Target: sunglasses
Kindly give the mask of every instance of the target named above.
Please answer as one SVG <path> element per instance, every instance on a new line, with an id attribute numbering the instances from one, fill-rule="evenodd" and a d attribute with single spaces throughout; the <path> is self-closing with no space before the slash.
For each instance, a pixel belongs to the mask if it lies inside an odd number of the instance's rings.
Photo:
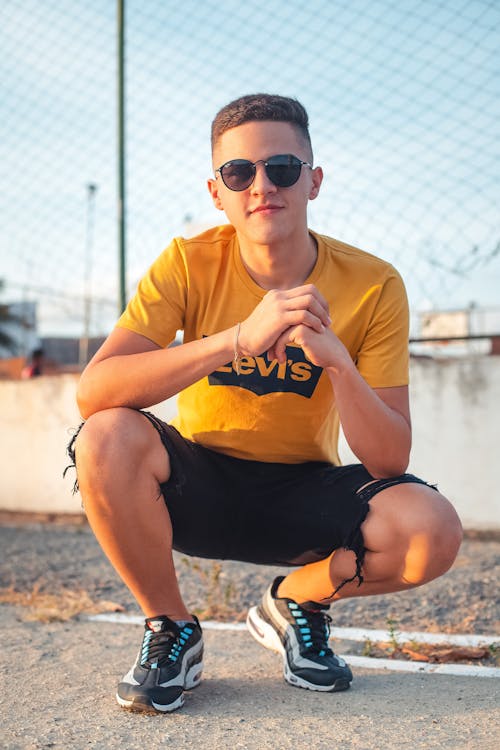
<path id="1" fill-rule="evenodd" d="M 259 160 L 253 163 L 245 159 L 235 159 L 227 162 L 214 171 L 219 173 L 226 187 L 233 191 L 242 191 L 248 188 L 253 183 L 256 173 L 256 165 L 260 163 L 264 165 L 267 177 L 277 187 L 285 188 L 294 185 L 299 179 L 302 166 L 309 166 L 312 170 L 312 165 L 291 154 L 272 155 L 268 160 Z"/>

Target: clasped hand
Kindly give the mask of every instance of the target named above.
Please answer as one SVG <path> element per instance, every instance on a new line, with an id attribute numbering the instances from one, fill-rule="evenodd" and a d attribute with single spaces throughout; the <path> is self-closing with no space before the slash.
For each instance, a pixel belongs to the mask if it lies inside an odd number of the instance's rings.
<path id="1" fill-rule="evenodd" d="M 247 319 L 242 322 L 238 342 L 240 354 L 255 356 L 267 351 L 269 359 L 277 359 L 281 364 L 286 358 L 285 346 L 292 343 L 301 347 L 309 360 L 314 364 L 323 368 L 336 366 L 341 358 L 349 357 L 347 351 L 336 335 L 330 330 L 331 320 L 327 301 L 314 285 L 308 284 L 288 290 L 270 290 Z"/>

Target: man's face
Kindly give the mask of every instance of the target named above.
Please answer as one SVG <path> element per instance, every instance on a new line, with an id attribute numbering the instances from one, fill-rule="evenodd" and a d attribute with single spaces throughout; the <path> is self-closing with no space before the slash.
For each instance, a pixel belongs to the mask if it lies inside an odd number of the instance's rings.
<path id="1" fill-rule="evenodd" d="M 216 208 L 223 210 L 240 237 L 258 245 L 271 245 L 303 236 L 307 228 L 307 202 L 317 196 L 322 178 L 321 168 L 310 169 L 307 165 L 302 167 L 298 181 L 290 187 L 282 188 L 275 186 L 267 175 L 263 163 L 258 163 L 254 180 L 247 189 L 237 192 L 226 187 L 219 173 L 207 183 Z M 305 162 L 312 162 L 309 147 L 289 122 L 252 121 L 226 131 L 215 145 L 213 157 L 214 170 L 232 159 L 247 159 L 253 163 L 280 154 L 292 154 Z"/>

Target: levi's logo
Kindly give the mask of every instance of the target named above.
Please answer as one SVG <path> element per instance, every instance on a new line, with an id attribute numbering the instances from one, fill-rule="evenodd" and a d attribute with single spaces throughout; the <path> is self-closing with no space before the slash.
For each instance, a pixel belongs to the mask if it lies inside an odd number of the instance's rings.
<path id="1" fill-rule="evenodd" d="M 233 362 L 227 364 L 217 369 L 208 376 L 209 384 L 213 386 L 235 386 L 244 388 L 253 392 L 258 396 L 275 392 L 290 392 L 309 398 L 313 395 L 323 368 L 314 365 L 306 358 L 302 348 L 287 346 L 286 350 L 287 360 L 280 364 L 276 359 L 271 360 L 264 354 L 257 356 L 241 356 L 239 362 L 240 375 L 237 374 Z"/>

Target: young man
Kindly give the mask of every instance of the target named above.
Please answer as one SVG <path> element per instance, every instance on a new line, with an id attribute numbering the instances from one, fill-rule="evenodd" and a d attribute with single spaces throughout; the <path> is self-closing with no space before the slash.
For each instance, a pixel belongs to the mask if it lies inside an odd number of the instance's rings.
<path id="1" fill-rule="evenodd" d="M 329 648 L 329 604 L 339 598 L 399 591 L 419 585 L 444 573 L 454 561 L 461 539 L 460 523 L 450 503 L 422 480 L 406 473 L 411 441 L 408 395 L 408 308 L 403 283 L 393 267 L 372 255 L 307 229 L 307 205 L 319 194 L 323 173 L 314 166 L 306 112 L 296 100 L 261 94 L 239 98 L 220 110 L 212 125 L 213 177 L 207 183 L 213 202 L 231 222 L 191 239 L 175 239 L 151 267 L 117 325 L 81 376 L 78 404 L 85 421 L 74 442 L 79 485 L 90 524 L 109 559 L 136 598 L 146 618 L 144 637 L 137 661 L 118 686 L 117 701 L 127 708 L 168 712 L 183 704 L 183 691 L 200 683 L 202 663 L 202 633 L 197 619 L 188 612 L 178 589 L 171 549 L 198 556 L 295 567 L 288 576 L 277 578 L 248 616 L 249 631 L 263 646 L 284 651 L 284 678 L 292 685 L 330 693 L 350 687 L 351 669 Z M 168 426 L 143 410 L 178 393 L 178 417 Z M 360 464 L 341 467 L 337 451 L 339 421 Z M 167 349 L 178 329 L 184 330 L 184 344 Z"/>

